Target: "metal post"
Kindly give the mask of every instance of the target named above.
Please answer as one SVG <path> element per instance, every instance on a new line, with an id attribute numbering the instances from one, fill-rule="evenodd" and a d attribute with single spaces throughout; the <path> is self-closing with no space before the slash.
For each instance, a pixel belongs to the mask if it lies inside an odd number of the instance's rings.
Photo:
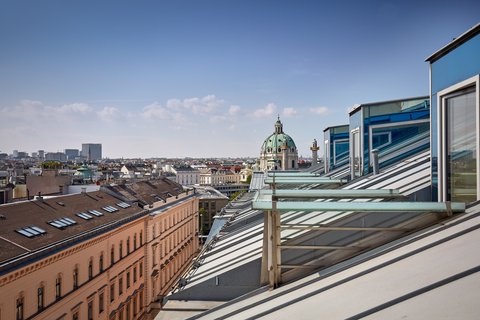
<path id="1" fill-rule="evenodd" d="M 378 153 L 378 149 L 372 149 L 371 152 L 371 159 L 373 170 L 373 174 L 375 175 L 379 174 L 379 164 Z"/>

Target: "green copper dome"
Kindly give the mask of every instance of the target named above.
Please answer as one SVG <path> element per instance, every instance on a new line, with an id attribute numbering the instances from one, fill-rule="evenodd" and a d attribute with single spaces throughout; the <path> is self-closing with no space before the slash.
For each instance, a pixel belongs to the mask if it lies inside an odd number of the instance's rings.
<path id="1" fill-rule="evenodd" d="M 92 170 L 85 165 L 82 165 L 82 166 L 78 168 L 76 172 L 75 171 L 74 176 L 85 179 L 91 179 L 93 175 Z"/>
<path id="2" fill-rule="evenodd" d="M 296 146 L 292 138 L 287 134 L 283 133 L 283 126 L 279 118 L 275 124 L 275 131 L 273 134 L 266 138 L 262 145 L 261 152 L 264 153 L 278 153 L 282 152 L 281 147 L 285 145 L 288 149 L 289 152 L 296 152 Z"/>

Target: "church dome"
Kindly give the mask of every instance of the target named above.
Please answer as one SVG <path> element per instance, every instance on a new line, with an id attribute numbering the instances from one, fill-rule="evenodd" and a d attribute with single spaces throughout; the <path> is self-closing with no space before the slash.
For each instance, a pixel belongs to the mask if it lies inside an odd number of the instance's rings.
<path id="1" fill-rule="evenodd" d="M 298 155 L 297 148 L 293 139 L 287 134 L 283 132 L 283 125 L 279 118 L 278 118 L 275 124 L 275 129 L 274 133 L 267 137 L 264 141 L 261 148 L 260 161 L 262 170 L 268 170 L 278 168 L 278 165 L 284 162 L 284 167 L 287 169 L 293 169 L 297 168 Z"/>
<path id="2" fill-rule="evenodd" d="M 284 133 L 278 134 L 275 133 L 267 137 L 263 143 L 261 151 L 263 153 L 280 153 L 281 151 L 281 147 L 285 144 L 292 153 L 296 150 L 296 146 L 293 140 L 289 135 Z"/>
<path id="3" fill-rule="evenodd" d="M 283 132 L 283 125 L 278 118 L 275 124 L 275 132 L 266 138 L 262 144 L 261 153 L 280 153 L 282 145 L 286 145 L 291 152 L 295 152 L 296 146 L 292 138 L 287 134 Z"/>

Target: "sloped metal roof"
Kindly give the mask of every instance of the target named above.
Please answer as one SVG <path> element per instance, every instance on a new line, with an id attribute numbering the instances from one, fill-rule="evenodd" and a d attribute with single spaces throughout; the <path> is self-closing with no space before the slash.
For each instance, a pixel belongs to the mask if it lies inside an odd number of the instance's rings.
<path id="1" fill-rule="evenodd" d="M 370 251 L 354 258 L 273 290 L 260 289 L 244 297 L 238 298 L 197 316 L 192 319 L 315 319 L 319 318 L 332 319 L 392 319 L 396 318 L 429 319 L 477 319 L 480 313 L 478 302 L 480 295 L 480 255 L 475 254 L 480 237 L 480 203 L 468 209 L 466 214 Z"/>
<path id="2" fill-rule="evenodd" d="M 263 211 L 257 210 L 243 210 L 230 221 L 229 229 L 222 230 L 209 246 L 203 255 L 199 257 L 197 266 L 191 273 L 186 276 L 187 284 L 172 295 L 169 299 L 204 299 L 206 289 L 210 295 L 209 300 L 219 299 L 225 294 L 221 287 L 230 281 L 233 289 L 235 281 L 251 283 L 251 287 L 245 285 L 243 293 L 250 292 L 256 283 L 259 288 L 259 275 L 260 269 L 253 271 L 249 265 L 258 264 L 262 255 L 263 233 Z M 344 186 L 344 189 L 373 189 L 386 188 L 399 189 L 405 196 L 429 186 L 430 173 L 429 160 L 429 151 L 406 160 L 376 176 L 369 176 Z M 351 212 L 305 212 L 292 210 L 282 214 L 282 221 L 290 223 L 329 223 L 347 217 Z M 301 237 L 306 231 L 288 230 L 282 237 L 290 238 Z M 291 259 L 301 261 L 301 257 L 292 255 Z M 237 288 L 236 294 L 242 294 L 242 288 Z M 216 286 L 215 282 L 222 282 Z"/>

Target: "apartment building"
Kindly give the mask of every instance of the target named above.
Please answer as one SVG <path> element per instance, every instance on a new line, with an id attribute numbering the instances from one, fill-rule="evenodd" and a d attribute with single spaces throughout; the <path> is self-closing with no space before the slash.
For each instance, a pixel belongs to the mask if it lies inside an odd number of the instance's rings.
<path id="1" fill-rule="evenodd" d="M 135 201 L 124 201 L 110 192 L 97 191 L 53 198 L 43 198 L 0 206 L 1 229 L 0 238 L 2 249 L 0 253 L 0 319 L 140 319 L 157 303 L 172 284 L 176 282 L 179 274 L 198 249 L 198 241 L 195 241 L 198 231 L 198 201 L 193 193 L 187 194 L 181 191 L 166 198 L 162 205 L 156 206 L 155 212 L 145 209 Z M 160 256 L 152 248 L 162 248 L 164 260 L 168 261 L 160 273 Z M 158 261 L 154 266 L 151 261 Z"/>

